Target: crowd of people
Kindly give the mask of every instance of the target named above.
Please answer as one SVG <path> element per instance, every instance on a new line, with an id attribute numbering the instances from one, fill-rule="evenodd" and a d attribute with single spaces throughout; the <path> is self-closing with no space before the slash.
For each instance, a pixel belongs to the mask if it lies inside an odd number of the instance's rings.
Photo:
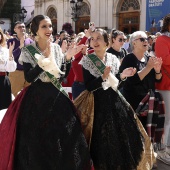
<path id="1" fill-rule="evenodd" d="M 148 170 L 156 166 L 154 152 L 157 152 L 157 158 L 165 163 L 170 165 L 170 105 L 169 107 L 170 96 L 170 14 L 164 17 L 162 30 L 154 35 L 150 35 L 144 31 L 137 31 L 127 35 L 122 31 L 114 29 L 109 33 L 105 30 L 100 28 L 93 30 L 90 28 L 77 34 L 69 35 L 65 29 L 53 36 L 52 22 L 49 17 L 44 15 L 38 15 L 33 18 L 30 27 L 31 32 L 30 36 L 26 34 L 26 28 L 24 23 L 17 21 L 14 26 L 16 37 L 9 37 L 0 29 L 0 110 L 7 109 L 3 119 L 0 125 L 0 169 L 18 170 L 22 169 L 35 170 L 57 169 L 70 170 L 130 170 L 135 169 L 140 170 L 144 164 L 150 164 L 147 168 L 142 170 Z M 150 158 L 143 153 L 150 147 Z M 12 94 L 15 98 L 12 102 Z"/>

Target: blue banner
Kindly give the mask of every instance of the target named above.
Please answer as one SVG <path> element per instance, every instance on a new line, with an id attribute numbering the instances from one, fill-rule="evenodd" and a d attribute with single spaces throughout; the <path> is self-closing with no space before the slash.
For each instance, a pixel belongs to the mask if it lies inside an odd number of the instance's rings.
<path id="1" fill-rule="evenodd" d="M 153 34 L 154 34 L 159 31 L 160 31 L 163 24 L 163 19 L 166 15 L 170 13 L 170 0 L 146 0 L 147 4 L 146 2 L 146 31 L 148 31 L 152 33 Z"/>

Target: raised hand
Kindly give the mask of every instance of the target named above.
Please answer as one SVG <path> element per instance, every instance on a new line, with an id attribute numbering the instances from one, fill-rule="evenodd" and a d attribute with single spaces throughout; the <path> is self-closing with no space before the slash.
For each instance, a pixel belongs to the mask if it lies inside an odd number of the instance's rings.
<path id="1" fill-rule="evenodd" d="M 13 52 L 15 45 L 15 41 L 11 42 L 9 44 L 9 56 L 10 60 L 13 59 Z"/>
<path id="2" fill-rule="evenodd" d="M 66 54 L 66 59 L 68 60 L 72 59 L 70 58 L 72 57 L 81 51 L 82 51 L 82 50 L 85 45 L 83 44 L 77 46 L 71 47 L 70 46 Z"/>

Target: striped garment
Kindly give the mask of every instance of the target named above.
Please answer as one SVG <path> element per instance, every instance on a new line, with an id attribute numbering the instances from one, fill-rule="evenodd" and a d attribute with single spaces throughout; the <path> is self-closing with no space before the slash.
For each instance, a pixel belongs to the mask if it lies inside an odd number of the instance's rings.
<path id="1" fill-rule="evenodd" d="M 147 120 L 146 129 L 147 133 L 150 138 L 152 143 L 161 143 L 161 141 L 164 129 L 165 113 L 165 108 L 164 101 L 161 94 L 157 91 L 149 90 L 149 91 L 139 104 L 138 108 L 136 110 L 137 115 L 140 116 L 147 116 Z"/>

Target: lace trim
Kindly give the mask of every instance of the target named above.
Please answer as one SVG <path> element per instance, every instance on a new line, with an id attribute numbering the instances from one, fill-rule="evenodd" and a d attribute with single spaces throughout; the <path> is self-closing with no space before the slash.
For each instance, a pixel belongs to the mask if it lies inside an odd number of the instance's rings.
<path id="1" fill-rule="evenodd" d="M 83 67 L 90 72 L 93 76 L 97 77 L 101 76 L 101 73 L 100 72 L 95 66 L 90 59 L 85 56 L 84 56 L 80 62 L 80 65 L 81 63 Z M 116 56 L 110 53 L 107 53 L 107 57 L 106 55 L 107 60 L 105 64 L 107 66 L 111 66 L 112 70 L 111 68 L 112 75 L 113 73 L 114 75 L 118 73 L 120 65 L 120 62 Z"/>
<path id="2" fill-rule="evenodd" d="M 64 59 L 64 55 L 61 50 L 59 46 L 56 44 L 52 43 L 52 47 L 51 47 L 52 49 L 51 50 L 57 64 L 60 69 L 61 69 L 61 66 Z M 29 63 L 33 66 L 31 67 L 35 67 L 37 64 L 34 60 L 24 48 L 21 50 L 21 54 L 19 60 L 19 62 L 22 66 L 23 64 L 24 63 L 22 62 Z M 43 73 L 42 73 L 37 77 L 43 82 L 50 82 L 50 80 L 46 74 L 45 73 L 44 71 Z M 35 43 L 31 44 L 37 48 Z"/>
<path id="3" fill-rule="evenodd" d="M 164 35 L 168 37 L 170 37 L 170 32 L 165 32 L 161 34 Z"/>

